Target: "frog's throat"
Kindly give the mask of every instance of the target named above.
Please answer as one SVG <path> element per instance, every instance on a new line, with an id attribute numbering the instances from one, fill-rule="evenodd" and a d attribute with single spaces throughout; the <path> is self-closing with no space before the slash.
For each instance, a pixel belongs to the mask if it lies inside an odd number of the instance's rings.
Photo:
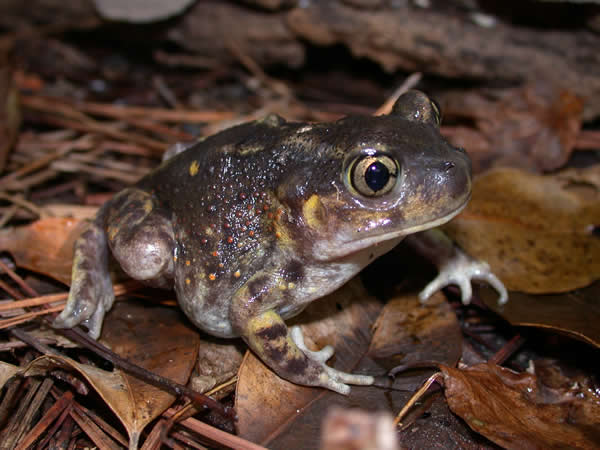
<path id="1" fill-rule="evenodd" d="M 395 241 L 394 245 L 402 240 L 406 236 L 443 225 L 459 214 L 466 206 L 470 198 L 470 194 L 463 204 L 445 216 L 431 221 L 408 228 L 361 239 L 345 241 L 333 246 L 341 251 L 337 254 L 320 255 L 328 259 L 339 257 L 345 257 L 349 255 L 384 242 Z M 318 249 L 315 253 L 319 255 Z"/>

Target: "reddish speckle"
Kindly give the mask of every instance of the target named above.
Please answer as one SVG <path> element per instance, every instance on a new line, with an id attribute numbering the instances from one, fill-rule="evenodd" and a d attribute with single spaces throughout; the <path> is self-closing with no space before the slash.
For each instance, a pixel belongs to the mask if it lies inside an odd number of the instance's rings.
<path id="1" fill-rule="evenodd" d="M 202 238 L 200 242 L 202 243 L 200 244 L 206 244 L 208 242 L 206 238 Z"/>
<path id="2" fill-rule="evenodd" d="M 252 210 L 253 208 L 253 207 L 250 203 L 247 207 L 248 210 Z"/>
<path id="3" fill-rule="evenodd" d="M 213 229 L 216 229 L 216 224 L 212 223 L 214 224 L 212 224 L 209 226 Z"/>
<path id="4" fill-rule="evenodd" d="M 227 242 L 229 243 L 233 243 L 234 240 L 233 237 L 229 236 L 227 238 Z"/>
<path id="5" fill-rule="evenodd" d="M 228 229 L 232 226 L 228 223 L 225 223 L 224 226 L 224 228 Z"/>
<path id="6" fill-rule="evenodd" d="M 264 211 L 268 211 L 269 209 L 269 207 L 266 203 L 264 206 L 263 204 L 263 209 Z"/>
<path id="7" fill-rule="evenodd" d="M 273 219 L 274 216 L 273 215 L 270 211 L 268 214 L 267 212 L 267 216 L 269 219 Z"/>
<path id="8" fill-rule="evenodd" d="M 209 279 L 212 281 L 214 281 L 216 278 L 216 274 L 214 273 L 210 273 L 209 275 Z"/>
<path id="9" fill-rule="evenodd" d="M 251 224 L 252 223 L 248 220 L 246 220 L 245 224 L 246 226 L 250 226 Z"/>
<path id="10" fill-rule="evenodd" d="M 219 263 L 218 266 L 220 268 L 224 268 L 224 264 L 223 263 Z"/>
<path id="11" fill-rule="evenodd" d="M 213 251 L 212 253 L 212 257 L 213 256 L 215 257 L 219 255 L 218 251 Z"/>
<path id="12" fill-rule="evenodd" d="M 249 236 L 253 237 L 255 233 L 254 232 L 252 229 L 249 233 Z"/>
<path id="13" fill-rule="evenodd" d="M 236 217 L 238 217 L 238 218 L 242 216 L 242 213 L 239 211 L 236 212 Z"/>
<path id="14" fill-rule="evenodd" d="M 247 197 L 246 193 L 243 193 L 243 192 L 239 194 L 239 198 L 242 200 L 245 200 Z"/>

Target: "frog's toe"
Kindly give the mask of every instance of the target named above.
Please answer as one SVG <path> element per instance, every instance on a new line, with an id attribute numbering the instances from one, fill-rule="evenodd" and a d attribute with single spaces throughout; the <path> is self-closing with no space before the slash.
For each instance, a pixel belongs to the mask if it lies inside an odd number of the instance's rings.
<path id="1" fill-rule="evenodd" d="M 291 327 L 290 332 L 292 339 L 299 349 L 312 360 L 323 363 L 325 362 L 333 356 L 335 350 L 332 346 L 328 345 L 324 347 L 318 351 L 313 351 L 307 348 L 304 342 L 302 331 L 300 326 L 295 326 Z"/>
<path id="2" fill-rule="evenodd" d="M 423 304 L 434 293 L 442 288 L 451 284 L 457 285 L 461 292 L 461 300 L 465 305 L 470 303 L 472 298 L 472 280 L 482 280 L 488 282 L 499 294 L 498 304 L 505 304 L 508 300 L 508 294 L 506 289 L 502 282 L 492 273 L 488 264 L 484 262 L 472 259 L 465 254 L 461 252 L 454 258 L 448 261 L 440 268 L 438 276 L 433 280 L 420 292 L 419 297 Z"/>
<path id="3" fill-rule="evenodd" d="M 65 308 L 54 320 L 52 325 L 57 328 L 71 328 L 77 325 L 82 324 L 88 328 L 90 336 L 96 339 L 99 337 L 104 316 L 107 310 L 109 310 L 114 301 L 114 295 L 111 281 L 108 273 L 100 273 L 96 271 L 90 271 L 82 274 L 78 272 L 73 281 Z"/>
<path id="4" fill-rule="evenodd" d="M 88 329 L 88 333 L 92 338 L 96 340 L 100 337 L 104 316 L 106 312 L 104 306 L 103 302 L 100 302 L 92 315 L 81 323 Z"/>
<path id="5" fill-rule="evenodd" d="M 310 359 L 316 362 L 322 367 L 324 371 L 321 377 L 321 385 L 344 395 L 348 395 L 350 391 L 348 384 L 357 385 L 371 385 L 375 382 L 373 376 L 350 374 L 333 368 L 326 365 L 326 361 L 332 357 L 334 353 L 334 348 L 329 345 L 318 351 L 312 351 L 307 348 L 305 344 L 301 328 L 298 326 L 293 326 L 290 330 L 291 337 L 298 348 Z"/>

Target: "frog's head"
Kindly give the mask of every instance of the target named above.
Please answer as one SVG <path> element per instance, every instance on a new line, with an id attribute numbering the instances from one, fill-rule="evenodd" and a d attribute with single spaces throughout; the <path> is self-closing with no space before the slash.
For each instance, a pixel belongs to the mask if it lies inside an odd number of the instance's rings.
<path id="1" fill-rule="evenodd" d="M 471 168 L 470 159 L 463 150 L 452 146 L 439 134 L 440 114 L 437 105 L 420 91 L 409 91 L 398 99 L 389 115 L 375 117 L 357 116 L 347 117 L 321 130 L 310 138 L 319 156 L 314 157 L 318 164 L 308 170 L 300 170 L 296 178 L 303 189 L 294 189 L 296 213 L 302 226 L 304 241 L 310 243 L 312 257 L 321 260 L 329 260 L 345 256 L 387 242 L 397 241 L 407 235 L 438 226 L 450 220 L 464 208 L 470 197 L 471 187 Z"/>

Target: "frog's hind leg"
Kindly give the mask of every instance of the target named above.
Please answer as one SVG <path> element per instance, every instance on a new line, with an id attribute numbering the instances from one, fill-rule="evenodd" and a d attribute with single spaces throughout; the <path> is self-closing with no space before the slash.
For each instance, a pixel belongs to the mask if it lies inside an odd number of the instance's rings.
<path id="1" fill-rule="evenodd" d="M 370 376 L 352 374 L 340 371 L 326 365 L 326 361 L 332 356 L 334 351 L 330 345 L 317 352 L 309 350 L 305 345 L 301 330 L 298 326 L 288 329 L 279 315 L 272 309 L 248 320 L 242 330 L 242 336 L 256 354 L 280 376 L 294 383 L 311 386 L 321 386 L 345 395 L 349 394 L 351 387 L 347 384 L 362 385 L 371 385 L 375 380 Z"/>
<path id="2" fill-rule="evenodd" d="M 125 272 L 131 277 L 154 287 L 171 288 L 173 284 L 174 258 L 174 251 L 175 243 L 171 215 L 167 210 L 159 205 L 157 200 L 149 193 L 133 187 L 118 194 L 113 200 L 106 219 L 106 232 L 109 246 L 113 255 Z"/>
<path id="3" fill-rule="evenodd" d="M 66 307 L 54 322 L 54 326 L 61 328 L 69 328 L 81 323 L 87 327 L 91 336 L 95 338 L 99 337 L 104 316 L 114 303 L 114 295 L 108 267 L 109 248 L 125 272 L 132 277 L 158 287 L 170 287 L 172 283 L 173 261 L 173 232 L 169 217 L 165 210 L 161 209 L 149 193 L 133 188 L 123 191 L 105 204 L 75 243 L 71 287 Z"/>

